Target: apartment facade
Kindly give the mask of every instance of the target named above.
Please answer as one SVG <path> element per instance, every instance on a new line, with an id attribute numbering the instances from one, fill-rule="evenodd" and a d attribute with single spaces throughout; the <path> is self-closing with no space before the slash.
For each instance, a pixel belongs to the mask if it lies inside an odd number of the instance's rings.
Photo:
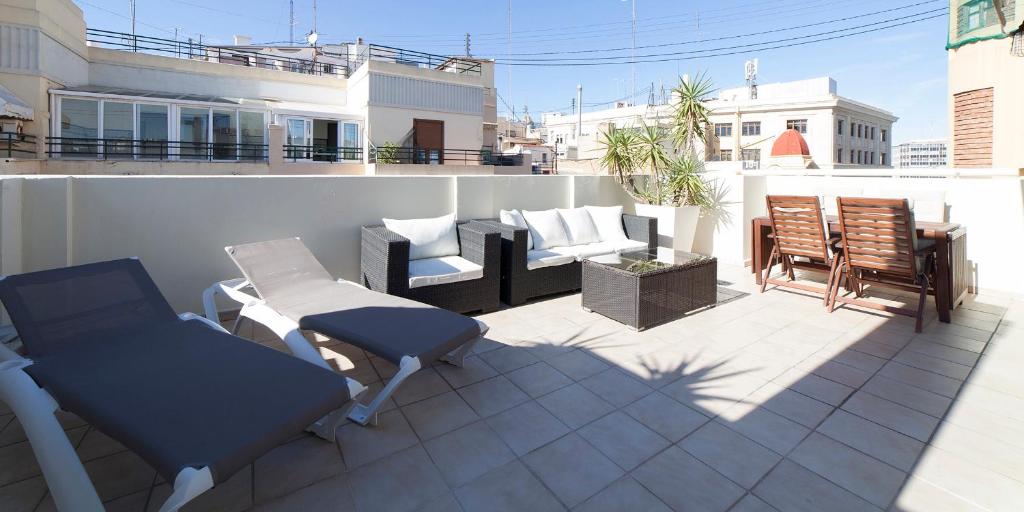
<path id="1" fill-rule="evenodd" d="M 892 127 L 898 118 L 885 110 L 837 95 L 837 82 L 827 76 L 813 79 L 757 86 L 756 98 L 747 87 L 724 89 L 706 103 L 711 111 L 706 148 L 698 148 L 706 162 L 742 161 L 747 168 L 766 168 L 771 166 L 770 155 L 772 145 L 777 137 L 788 129 L 794 129 L 802 135 L 809 147 L 813 164 L 819 168 L 854 167 L 891 167 L 892 143 Z M 672 105 L 657 105 L 627 105 L 595 112 L 583 113 L 581 123 L 572 115 L 556 113 L 543 115 L 544 126 L 548 132 L 547 142 L 559 147 L 559 157 L 578 160 L 597 159 L 604 153 L 599 141 L 602 133 L 611 128 L 636 128 L 645 123 L 667 125 L 672 119 Z"/>
<path id="2" fill-rule="evenodd" d="M 0 141 L 19 148 L 18 154 L 6 155 L 0 145 L 0 159 L 10 156 L 1 172 L 79 174 L 230 174 L 428 172 L 493 173 L 497 120 L 492 61 L 441 56 L 360 42 L 322 47 L 260 47 L 243 40 L 232 46 L 211 46 L 86 28 L 81 10 L 69 0 L 0 0 L 0 46 L 11 49 L 0 53 L 0 85 L 32 110 L 30 115 L 16 121 Z M 445 170 L 456 164 L 465 169 Z"/>
<path id="3" fill-rule="evenodd" d="M 896 145 L 893 150 L 893 168 L 933 168 L 944 167 L 948 165 L 946 141 L 941 139 L 930 139 L 928 140 L 913 140 Z"/>
<path id="4" fill-rule="evenodd" d="M 950 145 L 953 167 L 998 167 L 1024 169 L 1024 129 L 1020 121 L 1024 108 L 1024 27 L 1024 4 L 1019 0 L 950 0 L 950 21 L 947 46 L 948 68 Z"/>

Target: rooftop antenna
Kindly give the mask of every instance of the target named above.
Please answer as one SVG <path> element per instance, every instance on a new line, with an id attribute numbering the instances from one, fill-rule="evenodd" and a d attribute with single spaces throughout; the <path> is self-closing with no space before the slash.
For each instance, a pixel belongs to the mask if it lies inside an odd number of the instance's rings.
<path id="1" fill-rule="evenodd" d="M 136 24 L 136 4 L 135 0 L 129 0 L 130 6 L 130 10 L 131 30 L 133 45 L 133 50 L 137 51 Z"/>
<path id="2" fill-rule="evenodd" d="M 289 0 L 289 39 L 288 41 L 289 45 L 294 45 L 295 38 L 294 37 L 295 18 L 294 11 L 294 0 Z"/>
<path id="3" fill-rule="evenodd" d="M 636 89 L 637 85 L 636 62 L 635 54 L 637 25 L 636 20 L 636 0 L 632 0 L 632 11 L 631 34 L 631 74 L 630 95 L 635 98 L 637 93 Z"/>
<path id="4" fill-rule="evenodd" d="M 470 33 L 467 32 L 465 35 L 465 56 L 467 57 L 471 57 L 471 37 Z"/>
<path id="5" fill-rule="evenodd" d="M 315 47 L 316 43 L 318 39 L 317 26 L 317 4 L 316 0 L 313 0 L 312 4 L 313 20 L 312 25 L 312 29 L 306 38 L 309 45 Z"/>
<path id="6" fill-rule="evenodd" d="M 749 99 L 757 99 L 757 89 L 756 80 L 758 69 L 758 60 L 756 57 L 755 59 L 746 61 L 744 66 L 745 70 L 745 76 L 748 88 L 748 93 Z"/>
<path id="7" fill-rule="evenodd" d="M 506 40 L 507 53 L 511 55 L 512 25 L 512 0 L 508 0 L 507 5 L 507 42 Z M 514 118 L 514 103 L 512 95 L 512 65 L 506 65 L 507 71 L 507 94 L 508 102 Z"/>

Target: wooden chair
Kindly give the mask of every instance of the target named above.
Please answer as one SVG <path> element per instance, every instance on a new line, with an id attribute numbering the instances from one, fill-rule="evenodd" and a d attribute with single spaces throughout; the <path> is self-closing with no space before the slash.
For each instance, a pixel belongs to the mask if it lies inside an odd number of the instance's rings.
<path id="1" fill-rule="evenodd" d="M 840 196 L 837 201 L 842 240 L 842 251 L 835 276 L 836 282 L 845 273 L 856 297 L 838 296 L 838 285 L 832 289 L 828 306 L 830 313 L 839 302 L 916 317 L 915 332 L 922 332 L 923 312 L 930 283 L 934 280 L 935 248 L 933 241 L 918 241 L 913 214 L 906 199 L 846 198 Z M 885 287 L 916 291 L 919 295 L 917 311 L 889 306 L 860 298 L 864 282 Z"/>
<path id="2" fill-rule="evenodd" d="M 817 196 L 767 196 L 766 198 L 772 229 L 773 246 L 762 281 L 761 290 L 762 294 L 769 283 L 779 286 L 788 287 L 823 294 L 823 303 L 828 304 L 830 291 L 833 286 L 837 267 L 837 259 L 834 252 L 829 250 L 831 245 L 819 200 Z M 796 282 L 794 268 L 823 272 L 829 275 L 825 289 L 812 285 Z M 777 262 L 782 264 L 788 279 L 770 278 L 772 269 Z"/>

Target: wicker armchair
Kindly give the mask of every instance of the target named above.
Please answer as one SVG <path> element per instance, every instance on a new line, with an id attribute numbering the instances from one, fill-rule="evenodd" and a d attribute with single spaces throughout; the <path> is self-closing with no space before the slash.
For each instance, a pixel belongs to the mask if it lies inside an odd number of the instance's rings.
<path id="1" fill-rule="evenodd" d="M 527 229 L 501 223 L 496 220 L 481 220 L 474 223 L 490 225 L 501 232 L 501 301 L 509 305 L 519 305 L 535 297 L 581 290 L 582 264 L 578 261 L 561 265 L 538 268 L 531 270 L 527 269 Z M 647 243 L 649 249 L 657 249 L 657 219 L 626 214 L 622 214 L 623 229 L 629 239 Z"/>
<path id="2" fill-rule="evenodd" d="M 410 244 L 409 240 L 381 225 L 361 227 L 361 272 L 363 284 L 372 290 L 407 298 L 460 313 L 493 311 L 499 308 L 501 234 L 494 227 L 479 223 L 460 223 L 457 228 L 461 250 L 461 257 L 483 267 L 483 278 L 413 288 L 409 288 L 409 260 Z"/>

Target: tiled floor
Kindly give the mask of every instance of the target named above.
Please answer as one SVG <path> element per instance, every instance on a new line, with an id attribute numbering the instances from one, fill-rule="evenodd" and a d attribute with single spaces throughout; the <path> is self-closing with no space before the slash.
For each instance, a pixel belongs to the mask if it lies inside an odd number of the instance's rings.
<path id="1" fill-rule="evenodd" d="M 483 316 L 492 329 L 463 369 L 440 365 L 420 372 L 397 393 L 376 427 L 342 426 L 337 446 L 306 435 L 281 446 L 189 506 L 188 510 L 544 511 L 570 509 L 592 511 L 635 510 L 755 511 L 894 510 L 902 511 L 1021 510 L 1024 497 L 1024 303 L 987 296 L 973 297 L 953 314 L 953 324 L 940 324 L 930 309 L 924 334 L 914 335 L 913 320 L 842 308 L 829 316 L 816 298 L 777 289 L 759 295 L 745 269 L 722 267 L 722 305 L 640 333 L 580 309 L 578 294 L 545 300 Z M 63 416 L 63 422 L 109 510 L 156 510 L 170 489 L 140 458 L 73 417 Z M 53 506 L 17 420 L 0 403 L 0 511 L 52 510 Z M 320 348 L 332 361 L 376 391 L 395 367 L 344 345 L 326 342 Z M 248 335 L 276 345 L 254 329 Z"/>

